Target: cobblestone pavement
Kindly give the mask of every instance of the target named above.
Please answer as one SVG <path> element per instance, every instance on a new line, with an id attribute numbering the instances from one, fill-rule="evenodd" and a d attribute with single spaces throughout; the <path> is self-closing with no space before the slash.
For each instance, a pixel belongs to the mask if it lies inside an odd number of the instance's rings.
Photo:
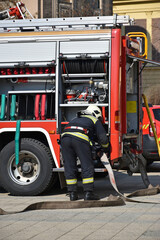
<path id="1" fill-rule="evenodd" d="M 126 205 L 122 206 L 83 209 L 51 210 L 40 210 L 32 211 L 16 214 L 0 216 L 0 239 L 11 240 L 26 240 L 30 239 L 37 240 L 73 240 L 71 239 L 80 240 L 106 240 L 110 239 L 115 240 L 136 240 L 160 240 L 160 204 L 142 203 L 136 203 L 126 202 Z M 36 197 L 19 197 L 11 196 L 0 187 L 0 208 L 9 211 L 21 210 L 32 203 L 42 201 L 67 201 L 69 200 L 64 189 L 63 191 L 51 192 L 50 194 Z M 122 171 L 118 172 L 114 172 L 119 190 L 123 193 L 128 193 L 144 187 L 140 174 L 137 173 L 130 177 L 126 173 L 126 171 Z M 106 200 L 110 194 L 116 195 L 116 194 L 109 182 L 108 177 L 95 179 L 95 190 L 97 194 L 99 194 L 102 200 Z M 152 184 L 155 185 L 160 184 L 160 163 L 153 165 L 149 170 L 149 178 Z M 146 201 L 155 201 L 160 203 L 160 194 L 152 196 L 140 197 L 135 199 Z M 81 201 L 83 197 L 81 183 L 79 187 Z"/>

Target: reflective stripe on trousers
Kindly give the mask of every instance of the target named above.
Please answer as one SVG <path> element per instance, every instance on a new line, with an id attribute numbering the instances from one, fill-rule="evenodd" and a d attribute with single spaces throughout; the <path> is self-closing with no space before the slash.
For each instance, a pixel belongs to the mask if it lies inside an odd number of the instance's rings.
<path id="1" fill-rule="evenodd" d="M 68 185 L 77 184 L 77 179 L 66 179 L 67 186 Z"/>
<path id="2" fill-rule="evenodd" d="M 94 178 L 93 177 L 91 178 L 83 178 L 82 183 L 84 184 L 93 183 L 94 182 Z"/>

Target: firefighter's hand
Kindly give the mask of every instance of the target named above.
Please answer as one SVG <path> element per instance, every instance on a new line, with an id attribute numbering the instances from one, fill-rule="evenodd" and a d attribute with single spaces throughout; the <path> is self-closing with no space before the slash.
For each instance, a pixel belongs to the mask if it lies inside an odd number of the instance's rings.
<path id="1" fill-rule="evenodd" d="M 97 152 L 97 156 L 100 158 L 101 158 L 103 154 L 103 150 L 102 152 L 101 150 Z"/>
<path id="2" fill-rule="evenodd" d="M 107 157 L 108 159 L 110 157 L 110 153 L 108 152 L 105 153 Z"/>

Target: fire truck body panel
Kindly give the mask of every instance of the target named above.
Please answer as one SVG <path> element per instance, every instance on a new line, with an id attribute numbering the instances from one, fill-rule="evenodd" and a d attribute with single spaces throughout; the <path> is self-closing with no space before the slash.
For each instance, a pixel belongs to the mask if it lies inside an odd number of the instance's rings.
<path id="1" fill-rule="evenodd" d="M 43 133 L 46 139 L 51 152 L 53 158 L 56 166 L 57 168 L 60 167 L 60 148 L 57 142 L 57 139 L 59 139 L 59 135 L 57 135 L 53 129 L 56 129 L 56 121 L 46 121 L 46 119 L 43 123 L 43 121 L 22 121 L 21 124 L 21 131 L 23 135 L 23 132 L 25 137 L 26 135 L 30 133 L 32 133 L 32 136 L 38 132 Z M 5 133 L 14 132 L 15 134 L 16 130 L 16 121 L 12 121 L 12 122 L 5 121 L 0 123 L 1 125 L 0 134 Z M 26 132 L 27 134 L 25 134 Z"/>
<path id="2" fill-rule="evenodd" d="M 122 36 L 121 49 L 122 47 L 122 55 L 120 60 L 120 64 L 122 68 L 121 73 L 121 82 L 123 87 L 121 87 L 121 95 L 120 99 L 122 108 L 121 117 L 121 126 L 122 134 L 126 134 L 127 133 L 127 129 L 126 112 L 126 96 L 127 98 L 126 93 L 126 37 Z"/>
<path id="3" fill-rule="evenodd" d="M 110 120 L 111 126 L 111 130 L 110 139 L 111 145 L 115 146 L 114 147 L 114 151 L 111 152 L 111 160 L 113 160 L 117 159 L 122 156 L 121 147 L 122 141 L 121 143 L 121 138 L 120 119 L 121 110 L 120 101 L 120 74 L 120 46 L 121 34 L 120 29 L 115 29 L 117 30 L 112 30 L 112 44 L 111 57 L 112 55 L 111 62 L 111 92 L 110 90 L 111 98 L 111 105 L 110 103 L 111 109 L 110 108 L 111 116 L 111 122 Z"/>

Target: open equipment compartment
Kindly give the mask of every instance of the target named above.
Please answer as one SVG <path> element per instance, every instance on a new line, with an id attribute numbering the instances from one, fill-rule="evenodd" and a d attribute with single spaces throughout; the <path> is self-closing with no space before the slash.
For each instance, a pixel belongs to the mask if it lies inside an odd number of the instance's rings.
<path id="1" fill-rule="evenodd" d="M 109 91 L 109 85 L 110 61 L 111 37 L 111 30 L 105 30 L 103 33 L 95 34 L 93 30 L 86 34 L 84 32 L 81 37 L 79 36 L 70 36 L 68 41 L 64 41 L 60 42 L 59 53 L 60 58 L 59 62 L 60 80 L 59 87 L 60 91 L 59 98 L 59 115 L 63 124 L 66 123 L 76 116 L 77 112 L 86 108 L 91 104 L 98 106 L 103 109 L 102 111 L 104 123 L 108 124 L 109 110 L 109 100 L 110 96 Z M 107 126 L 108 134 L 110 129 Z"/>

